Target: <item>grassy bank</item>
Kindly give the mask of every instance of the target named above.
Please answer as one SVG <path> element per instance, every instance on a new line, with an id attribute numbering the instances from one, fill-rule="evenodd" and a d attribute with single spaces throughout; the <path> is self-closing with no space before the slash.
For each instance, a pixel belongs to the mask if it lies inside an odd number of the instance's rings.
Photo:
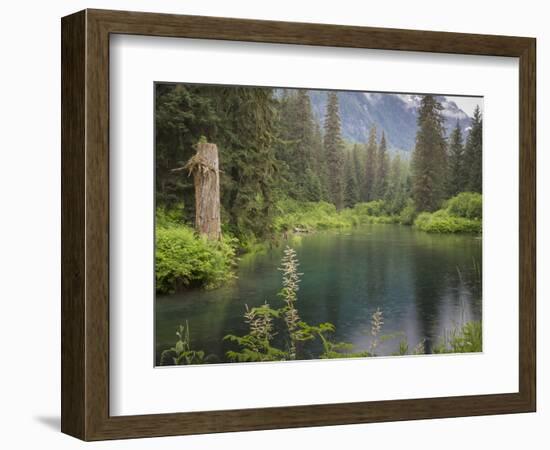
<path id="1" fill-rule="evenodd" d="M 467 233 L 478 234 L 482 232 L 482 194 L 465 192 L 450 199 L 444 204 L 442 209 L 432 213 L 424 212 L 418 215 L 414 222 L 414 226 L 423 231 L 433 233 Z"/>
<path id="2" fill-rule="evenodd" d="M 465 192 L 458 195 L 446 201 L 441 209 L 432 213 L 428 212 L 417 212 L 412 201 L 408 201 L 400 211 L 392 212 L 392 208 L 382 200 L 356 204 L 353 208 L 346 208 L 338 212 L 333 204 L 324 202 L 299 202 L 289 199 L 279 202 L 277 215 L 275 219 L 275 230 L 280 233 L 296 231 L 309 232 L 321 230 L 348 228 L 365 224 L 392 224 L 413 225 L 419 230 L 432 233 L 469 233 L 476 234 L 482 232 L 482 194 Z"/>
<path id="3" fill-rule="evenodd" d="M 338 211 L 333 204 L 325 202 L 304 202 L 288 199 L 278 201 L 273 224 L 276 239 L 292 233 L 345 229 L 367 224 L 392 224 L 413 225 L 420 230 L 432 233 L 481 233 L 482 198 L 480 194 L 462 193 L 444 203 L 443 208 L 433 213 L 423 212 L 418 215 L 411 201 L 407 202 L 401 211 L 389 213 L 392 209 L 382 200 L 356 204 L 353 208 L 348 208 Z M 180 212 L 158 208 L 156 216 L 156 288 L 158 293 L 172 293 L 187 287 L 215 288 L 232 278 L 238 254 L 254 252 L 268 247 L 270 241 L 262 241 L 252 236 L 236 238 L 225 232 L 221 241 L 209 241 L 199 235 L 188 225 L 183 223 Z"/>
<path id="4" fill-rule="evenodd" d="M 333 204 L 325 202 L 299 202 L 291 199 L 287 199 L 278 203 L 278 213 L 275 219 L 275 230 L 279 233 L 299 231 L 308 232 L 333 229 L 344 229 L 364 224 L 381 223 L 400 223 L 400 217 L 396 215 L 390 215 L 385 212 L 384 202 L 381 200 L 358 204 L 353 207 L 337 211 Z"/>

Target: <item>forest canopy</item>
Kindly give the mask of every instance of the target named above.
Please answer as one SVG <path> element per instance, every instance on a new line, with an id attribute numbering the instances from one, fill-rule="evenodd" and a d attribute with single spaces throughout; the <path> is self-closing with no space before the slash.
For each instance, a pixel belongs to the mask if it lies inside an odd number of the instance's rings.
<path id="1" fill-rule="evenodd" d="M 351 142 L 343 138 L 338 92 L 326 91 L 326 108 L 322 121 L 316 119 L 308 90 L 181 84 L 157 84 L 155 94 L 156 207 L 168 211 L 177 211 L 179 222 L 193 226 L 195 205 L 193 179 L 181 169 L 195 153 L 197 143 L 202 140 L 216 144 L 219 152 L 222 231 L 244 242 L 251 239 L 263 241 L 273 238 L 281 230 L 282 217 L 290 213 L 284 205 L 314 203 L 333 205 L 337 213 L 364 203 L 378 202 L 379 215 L 406 218 L 394 221 L 411 225 L 420 213 L 439 213 L 437 217 L 447 214 L 447 200 L 463 192 L 481 193 L 482 116 L 478 106 L 467 132 L 458 123 L 447 137 L 442 105 L 436 96 L 422 95 L 418 113 L 415 149 L 408 153 L 389 148 L 387 133 L 375 125 L 369 130 L 367 143 Z"/>

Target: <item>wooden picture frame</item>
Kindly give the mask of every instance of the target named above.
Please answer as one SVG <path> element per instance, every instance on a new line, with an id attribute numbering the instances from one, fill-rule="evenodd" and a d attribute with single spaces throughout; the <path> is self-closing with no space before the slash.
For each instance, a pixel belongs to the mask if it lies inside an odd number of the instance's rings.
<path id="1" fill-rule="evenodd" d="M 130 438 L 406 420 L 526 412 L 536 411 L 536 249 L 535 157 L 536 153 L 536 40 L 532 38 L 281 22 L 99 10 L 85 10 L 63 18 L 62 28 L 62 410 L 61 427 L 63 432 L 84 440 Z M 515 393 L 316 405 L 133 416 L 109 416 L 109 38 L 110 34 L 123 34 L 374 49 L 512 57 L 519 58 L 520 126 L 519 143 L 520 179 L 519 204 L 519 391 Z"/>

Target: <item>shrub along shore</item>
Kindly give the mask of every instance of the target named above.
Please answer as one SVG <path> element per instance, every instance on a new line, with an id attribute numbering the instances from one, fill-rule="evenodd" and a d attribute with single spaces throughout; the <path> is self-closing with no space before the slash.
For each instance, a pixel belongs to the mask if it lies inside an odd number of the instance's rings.
<path id="1" fill-rule="evenodd" d="M 417 213 L 413 204 L 410 200 L 399 213 L 388 214 L 389 207 L 381 200 L 357 204 L 352 208 L 347 208 L 337 211 L 333 204 L 325 202 L 301 202 L 289 199 L 278 202 L 273 221 L 273 237 L 277 239 L 290 233 L 342 229 L 368 224 L 398 224 L 414 227 L 422 231 L 432 233 L 459 233 L 482 234 L 482 194 L 464 192 L 444 202 L 441 209 L 434 212 L 425 212 Z M 176 210 L 167 211 L 158 207 L 156 214 L 156 288 L 158 293 L 172 293 L 185 288 L 198 287 L 209 289 L 217 287 L 233 278 L 238 253 L 248 252 L 259 246 L 264 246 L 267 242 L 261 242 L 249 237 L 235 238 L 230 231 L 225 231 L 220 241 L 210 241 L 200 236 L 188 225 L 180 221 L 181 213 Z"/>

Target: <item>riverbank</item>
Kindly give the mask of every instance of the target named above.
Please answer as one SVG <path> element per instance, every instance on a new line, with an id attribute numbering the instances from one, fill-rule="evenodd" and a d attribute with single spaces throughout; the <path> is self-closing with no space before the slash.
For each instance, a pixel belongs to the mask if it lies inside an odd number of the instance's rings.
<path id="1" fill-rule="evenodd" d="M 347 228 L 367 224 L 398 224 L 415 227 L 420 230 L 431 233 L 462 233 L 477 234 L 482 232 L 482 195 L 475 193 L 464 192 L 446 201 L 440 210 L 433 212 L 417 212 L 412 202 L 406 202 L 402 209 L 395 211 L 394 207 L 383 200 L 378 200 L 365 203 L 358 203 L 352 208 L 346 208 L 338 212 L 333 204 L 325 202 L 299 202 L 289 199 L 283 201 L 278 204 L 278 213 L 274 222 L 276 232 L 283 233 L 295 231 L 308 232 L 331 229 Z"/>
<path id="2" fill-rule="evenodd" d="M 420 213 L 416 218 L 414 222 L 414 226 L 422 231 L 434 233 L 459 233 L 482 234 L 482 195 L 477 193 L 463 192 L 445 202 L 442 209 L 432 213 L 424 212 Z"/>
<path id="3" fill-rule="evenodd" d="M 238 254 L 249 253 L 264 249 L 269 245 L 277 245 L 280 240 L 294 233 L 310 233 L 318 231 L 347 229 L 370 224 L 396 224 L 413 227 L 428 233 L 460 233 L 479 234 L 482 230 L 482 199 L 480 194 L 470 193 L 462 193 L 445 202 L 442 209 L 432 213 L 425 212 L 417 213 L 411 201 L 396 213 L 387 213 L 393 209 L 382 200 L 356 204 L 353 208 L 348 208 L 338 211 L 333 204 L 325 202 L 303 202 L 287 199 L 278 202 L 273 221 L 274 234 L 269 241 L 260 241 L 252 237 L 235 238 L 226 232 L 220 241 L 209 241 L 197 235 L 191 227 L 180 222 L 177 212 L 158 209 L 156 216 L 156 248 L 155 252 L 156 290 L 160 293 L 171 293 L 190 287 L 215 288 L 231 280 L 233 276 Z"/>

